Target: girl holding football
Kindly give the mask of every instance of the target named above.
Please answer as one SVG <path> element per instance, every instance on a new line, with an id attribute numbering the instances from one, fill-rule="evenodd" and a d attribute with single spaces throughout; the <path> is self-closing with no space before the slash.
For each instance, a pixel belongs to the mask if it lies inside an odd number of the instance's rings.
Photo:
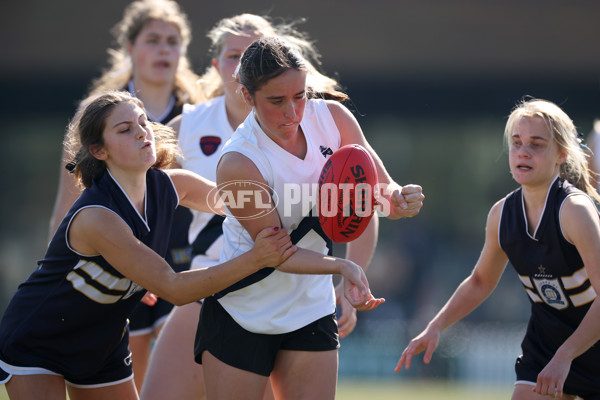
<path id="1" fill-rule="evenodd" d="M 275 24 L 265 17 L 248 13 L 222 19 L 209 31 L 208 36 L 211 41 L 212 64 L 200 78 L 200 89 L 208 100 L 198 104 L 184 105 L 182 114 L 168 123 L 177 133 L 182 156 L 179 162 L 181 167 L 197 173 L 210 180 L 216 180 L 216 169 L 222 148 L 238 126 L 247 116 L 251 109 L 240 94 L 240 84 L 233 76 L 243 51 L 254 41 L 262 37 L 276 35 L 284 37 L 315 63 L 320 59 L 317 51 L 305 34 L 297 31 L 296 25 L 299 21 Z M 199 301 L 174 308 L 169 317 L 154 347 L 147 374 L 148 379 L 141 392 L 142 400 L 157 400 L 169 397 L 204 399 L 204 388 L 202 366 L 195 362 L 193 352 L 194 341 L 201 305 Z M 222 226 L 223 216 L 192 210 L 193 218 L 189 233 L 193 254 L 192 268 L 206 268 L 218 263 L 223 243 Z M 346 257 L 364 268 L 368 266 L 376 245 L 378 228 L 377 218 L 373 218 L 366 231 L 356 240 L 347 246 Z M 340 337 L 344 337 L 353 331 L 357 319 L 356 311 L 343 296 L 343 284 L 336 285 L 336 298 L 341 310 L 338 325 Z M 337 85 L 336 81 L 323 75 L 307 62 L 312 87 L 322 90 L 333 90 Z M 268 385 L 264 399 L 273 399 Z"/>
<path id="2" fill-rule="evenodd" d="M 269 378 L 276 398 L 294 399 L 307 398 L 334 399 L 337 379 L 337 349 L 339 344 L 335 319 L 335 298 L 330 274 L 340 273 L 344 276 L 345 294 L 351 304 L 360 310 L 370 310 L 383 303 L 368 292 L 357 291 L 350 278 L 358 276 L 365 279 L 363 270 L 351 261 L 327 255 L 331 244 L 322 232 L 316 215 L 303 215 L 302 204 L 284 204 L 285 200 L 273 203 L 272 191 L 284 200 L 283 185 L 293 183 L 300 185 L 316 183 L 327 156 L 320 151 L 321 147 L 334 151 L 345 144 L 357 143 L 368 149 L 374 157 L 381 183 L 395 186 L 386 199 L 392 204 L 390 218 L 415 216 L 419 211 L 424 198 L 418 185 L 400 187 L 390 178 L 379 159 L 370 147 L 353 115 L 340 102 L 348 97 L 343 93 L 334 90 L 314 91 L 305 59 L 294 47 L 281 38 L 267 37 L 254 42 L 243 52 L 237 74 L 245 103 L 253 109 L 224 148 L 217 169 L 217 182 L 223 185 L 236 181 L 254 183 L 261 198 L 259 202 L 246 202 L 242 207 L 229 207 L 223 224 L 224 238 L 223 259 L 229 259 L 248 248 L 259 231 L 270 224 L 290 229 L 293 242 L 298 244 L 299 250 L 276 270 L 265 269 L 206 299 L 202 305 L 195 346 L 196 361 L 203 364 L 207 399 L 229 398 L 261 399 Z M 226 188 L 235 199 L 240 188 L 233 185 Z M 267 210 L 258 207 L 267 204 Z"/>

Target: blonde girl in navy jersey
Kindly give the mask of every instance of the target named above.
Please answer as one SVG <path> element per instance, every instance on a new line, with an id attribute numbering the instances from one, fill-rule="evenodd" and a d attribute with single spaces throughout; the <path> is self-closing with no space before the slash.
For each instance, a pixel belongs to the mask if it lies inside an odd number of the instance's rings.
<path id="1" fill-rule="evenodd" d="M 65 398 L 65 384 L 71 400 L 98 399 L 136 400 L 138 395 L 132 379 L 131 354 L 128 348 L 128 318 L 147 289 L 175 304 L 183 304 L 201 299 L 264 267 L 276 267 L 296 250 L 285 231 L 277 228 L 264 229 L 258 236 L 253 249 L 236 259 L 212 268 L 175 273 L 163 258 L 168 247 L 168 235 L 177 204 L 205 211 L 220 208 L 209 194 L 215 184 L 191 172 L 178 169 L 162 170 L 173 161 L 177 149 L 172 130 L 149 122 L 141 102 L 125 91 L 103 94 L 91 99 L 77 114 L 70 137 L 77 140 L 71 164 L 75 177 L 86 188 L 62 221 L 38 267 L 14 295 L 0 323 L 0 369 L 11 375 L 5 386 L 11 399 Z"/>
<path id="2" fill-rule="evenodd" d="M 143 101 L 149 120 L 165 124 L 181 113 L 184 104 L 200 102 L 203 98 L 195 82 L 200 78 L 191 69 L 187 51 L 191 38 L 191 31 L 188 18 L 175 0 L 137 0 L 127 5 L 122 18 L 112 30 L 117 46 L 109 50 L 109 64 L 100 77 L 93 81 L 90 88 L 91 95 L 114 89 L 126 90 Z M 142 386 L 153 341 L 158 335 L 173 305 L 164 300 L 150 295 L 145 298 L 149 304 L 140 304 L 130 319 L 131 335 L 130 345 L 134 355 L 135 381 L 139 391 Z M 191 262 L 191 250 L 187 238 L 187 232 L 191 218 L 190 211 L 180 206 L 176 212 L 166 259 L 175 271 L 188 270 Z M 63 217 L 80 193 L 72 178 L 64 167 L 68 160 L 63 152 L 57 196 L 50 224 L 51 237 L 54 233 Z"/>
<path id="3" fill-rule="evenodd" d="M 229 207 L 223 224 L 224 238 L 222 260 L 229 259 L 248 248 L 254 237 L 265 226 L 276 224 L 289 230 L 293 242 L 298 244 L 299 250 L 276 270 L 265 269 L 206 299 L 202 307 L 195 345 L 196 361 L 203 364 L 207 399 L 261 399 L 270 378 L 276 399 L 334 399 L 336 391 L 338 334 L 335 318 L 335 297 L 330 274 L 343 274 L 345 294 L 350 303 L 360 310 L 371 310 L 384 300 L 374 298 L 370 292 L 362 293 L 352 286 L 353 277 L 365 273 L 352 261 L 330 256 L 331 243 L 320 228 L 317 216 L 299 204 L 290 204 L 285 201 L 284 186 L 288 184 L 307 185 L 315 184 L 328 155 L 344 144 L 359 143 L 372 151 L 352 114 L 337 101 L 320 98 L 343 100 L 348 96 L 338 91 L 311 92 L 309 70 L 302 55 L 289 43 L 279 37 L 267 37 L 254 42 L 243 52 L 238 73 L 244 99 L 253 109 L 224 148 L 217 169 L 217 183 L 225 185 L 233 181 L 256 182 L 259 187 L 269 187 L 259 203 L 248 202 L 239 207 Z M 391 202 L 393 217 L 417 215 L 422 205 L 423 196 L 418 185 L 399 186 L 389 177 L 380 160 L 373 151 L 381 182 L 395 187 Z M 232 198 L 237 198 L 239 187 L 230 187 Z M 275 205 L 271 196 L 283 199 Z M 332 152 L 321 152 L 328 147 Z"/>
<path id="4" fill-rule="evenodd" d="M 600 400 L 600 302 L 596 294 L 600 291 L 600 218 L 595 204 L 600 198 L 593 185 L 586 155 L 572 121 L 559 107 L 548 101 L 533 99 L 520 103 L 509 116 L 505 130 L 505 139 L 509 149 L 509 165 L 514 180 L 522 186 L 493 205 L 488 215 L 485 242 L 481 255 L 470 276 L 465 279 L 441 310 L 429 323 L 424 331 L 409 343 L 397 364 L 396 371 L 410 367 L 413 356 L 425 351 L 424 360 L 428 364 L 439 342 L 441 332 L 467 315 L 489 296 L 498 282 L 509 260 L 515 268 L 531 303 L 531 316 L 522 346 L 522 354 L 516 359 L 516 382 L 512 398 L 516 400 L 540 400 L 551 396 L 562 399 L 573 399 L 578 396 L 588 400 Z"/>

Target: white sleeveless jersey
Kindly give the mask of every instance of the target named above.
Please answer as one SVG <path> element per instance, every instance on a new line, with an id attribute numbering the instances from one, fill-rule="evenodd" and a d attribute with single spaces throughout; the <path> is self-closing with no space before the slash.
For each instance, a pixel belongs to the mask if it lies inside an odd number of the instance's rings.
<path id="1" fill-rule="evenodd" d="M 182 151 L 183 158 L 178 160 L 182 168 L 196 173 L 212 181 L 216 181 L 216 169 L 223 146 L 234 132 L 229 123 L 226 112 L 224 95 L 199 104 L 192 105 L 188 104 L 184 105 L 181 120 L 178 138 L 179 145 Z M 196 256 L 193 261 L 192 269 L 213 265 L 219 258 L 222 246 L 222 236 L 219 236 L 208 248 L 204 255 Z M 213 214 L 201 212 L 196 210 L 190 210 L 193 216 L 188 235 L 189 242 L 193 243 L 199 233 L 212 218 Z"/>
<path id="2" fill-rule="evenodd" d="M 593 159 L 592 161 L 594 169 L 596 172 L 600 172 L 600 143 L 596 144 L 597 149 L 593 155 Z M 600 142 L 600 131 L 596 132 L 597 139 L 596 137 L 596 141 Z M 600 193 L 600 180 L 598 180 L 597 189 Z"/>
<path id="3" fill-rule="evenodd" d="M 301 201 L 285 201 L 291 190 L 295 190 L 303 184 L 307 185 L 314 196 L 311 202 L 313 207 L 317 197 L 316 186 L 322 168 L 331 152 L 339 149 L 341 140 L 339 131 L 325 101 L 321 100 L 308 100 L 301 126 L 307 141 L 307 153 L 303 161 L 283 149 L 267 136 L 256 121 L 254 109 L 223 148 L 223 154 L 230 152 L 239 152 L 253 161 L 275 194 L 276 205 L 283 227 L 290 233 L 296 228 L 304 216 L 308 215 L 311 207 L 303 206 Z M 218 300 L 236 322 L 248 331 L 264 334 L 277 334 L 291 332 L 335 311 L 335 297 L 331 275 L 292 274 L 275 270 L 260 281 L 226 294 Z M 227 209 L 227 217 L 223 223 L 224 243 L 221 261 L 232 259 L 251 249 L 254 243 L 247 232 Z M 296 245 L 325 255 L 329 250 L 323 238 L 311 229 Z"/>

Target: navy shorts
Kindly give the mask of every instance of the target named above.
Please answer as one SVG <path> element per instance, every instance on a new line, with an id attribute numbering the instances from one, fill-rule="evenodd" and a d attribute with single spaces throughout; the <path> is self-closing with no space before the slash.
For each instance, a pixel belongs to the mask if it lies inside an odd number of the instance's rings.
<path id="1" fill-rule="evenodd" d="M 269 376 L 273 369 L 278 350 L 313 351 L 327 351 L 339 349 L 339 339 L 336 319 L 334 314 L 323 317 L 297 330 L 282 334 L 259 334 L 248 331 L 241 327 L 227 312 L 215 298 L 211 296 L 205 299 L 201 312 L 196 336 L 194 352 L 196 362 L 202 364 L 202 352 L 208 351 L 219 360 L 231 366 L 265 376 Z"/>
<path id="2" fill-rule="evenodd" d="M 567 377 L 563 389 L 563 393 L 571 395 L 576 395 L 586 400 L 600 400 L 600 382 L 595 382 L 573 371 L 573 368 Z M 536 383 L 538 374 L 542 371 L 545 366 L 542 362 L 526 352 L 525 352 L 516 359 L 515 368 L 517 378 L 517 382 L 520 381 Z"/>
<path id="3" fill-rule="evenodd" d="M 6 383 L 9 379 L 11 375 L 9 374 L 0 367 L 0 384 L 2 384 Z"/>
<path id="4" fill-rule="evenodd" d="M 128 344 L 128 336 L 126 333 L 117 347 L 97 367 L 93 373 L 84 375 L 74 367 L 69 368 L 69 365 L 54 368 L 40 365 L 19 365 L 11 363 L 10 365 L 0 368 L 0 382 L 10 380 L 11 375 L 49 374 L 58 375 L 63 376 L 66 382 L 73 386 L 80 387 L 98 387 L 115 385 L 129 380 L 133 378 L 132 359 Z M 57 363 L 61 360 L 53 360 Z M 15 368 L 12 371 L 11 366 Z"/>
<path id="5" fill-rule="evenodd" d="M 174 305 L 159 297 L 157 301 L 152 307 L 141 302 L 138 304 L 129 318 L 130 336 L 134 336 L 144 334 L 151 334 L 159 325 L 165 321 Z"/>

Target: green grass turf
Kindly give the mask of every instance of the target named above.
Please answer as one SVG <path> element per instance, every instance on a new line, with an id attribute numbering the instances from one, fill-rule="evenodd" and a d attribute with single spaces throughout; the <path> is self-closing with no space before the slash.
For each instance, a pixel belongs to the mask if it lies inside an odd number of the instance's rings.
<path id="1" fill-rule="evenodd" d="M 358 381 L 340 380 L 337 393 L 336 400 L 383 400 L 410 399 L 417 398 L 421 400 L 478 400 L 482 399 L 491 400 L 505 400 L 510 398 L 512 391 L 512 386 L 500 388 L 494 387 L 490 388 L 440 381 Z M 0 400 L 8 400 L 4 385 L 0 385 Z"/>

